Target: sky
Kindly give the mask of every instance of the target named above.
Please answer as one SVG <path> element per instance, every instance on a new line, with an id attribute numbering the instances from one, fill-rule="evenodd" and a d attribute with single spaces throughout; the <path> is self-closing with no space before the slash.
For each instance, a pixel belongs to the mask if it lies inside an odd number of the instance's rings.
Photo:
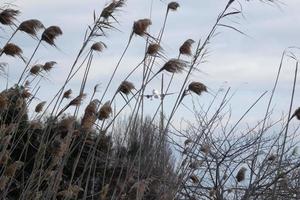
<path id="1" fill-rule="evenodd" d="M 232 25 L 245 33 L 245 35 L 223 28 L 218 29 L 218 34 L 211 42 L 209 46 L 210 53 L 205 63 L 200 64 L 199 68 L 202 72 L 193 74 L 190 81 L 200 81 L 207 85 L 211 91 L 215 92 L 222 87 L 230 87 L 235 94 L 230 104 L 234 109 L 233 120 L 237 120 L 264 91 L 271 91 L 277 71 L 282 53 L 289 46 L 300 46 L 300 0 L 286 0 L 275 5 L 266 4 L 256 0 L 246 1 L 240 0 L 244 16 L 230 18 L 226 23 Z M 53 96 L 65 79 L 68 71 L 82 43 L 84 33 L 88 25 L 92 24 L 94 11 L 99 14 L 103 7 L 110 1 L 98 0 L 90 0 L 86 1 L 78 0 L 15 0 L 10 2 L 14 4 L 22 11 L 19 21 L 36 18 L 42 21 L 45 26 L 55 25 L 60 26 L 64 33 L 56 42 L 58 49 L 46 45 L 42 46 L 33 60 L 34 63 L 44 62 L 53 60 L 58 63 L 47 79 L 43 81 L 40 93 L 41 100 L 46 100 Z M 92 66 L 86 91 L 91 94 L 95 84 L 101 84 L 98 98 L 106 85 L 109 77 L 127 43 L 133 22 L 138 19 L 151 17 L 152 23 L 149 34 L 157 35 L 162 25 L 168 1 L 162 0 L 128 0 L 125 7 L 117 15 L 120 24 L 115 24 L 119 30 L 109 31 L 106 38 L 102 37 L 98 40 L 106 43 L 108 47 L 103 53 L 95 56 Z M 165 33 L 161 44 L 168 58 L 177 57 L 179 47 L 185 40 L 190 38 L 197 41 L 206 37 L 219 14 L 226 4 L 227 0 L 177 0 L 181 7 L 175 12 L 171 12 L 168 17 Z M 274 102 L 275 109 L 274 116 L 277 117 L 281 116 L 282 112 L 287 113 L 290 100 L 291 89 L 294 73 L 295 63 L 287 58 L 284 62 L 283 68 Z M 139 63 L 143 56 L 145 40 L 139 37 L 134 37 L 117 73 L 113 83 L 106 98 L 108 100 L 119 84 L 131 69 Z M 25 58 L 30 56 L 37 41 L 19 32 L 12 41 L 23 48 Z M 1 61 L 10 63 L 10 85 L 14 84 L 24 64 L 9 57 L 3 56 Z M 262 118 L 267 104 L 269 92 L 249 115 L 246 122 L 255 122 Z M 194 95 L 204 106 L 208 106 L 212 97 L 208 93 L 198 97 Z M 79 88 L 82 74 L 77 75 L 68 87 L 75 90 Z M 188 120 L 194 117 L 184 108 L 180 108 L 178 116 Z M 159 81 L 152 81 L 146 91 L 150 93 L 155 88 L 159 88 Z M 2 46 L 11 33 L 8 28 L 0 40 Z M 139 74 L 135 74 L 130 80 L 137 85 L 141 79 Z M 298 107 L 300 98 L 296 89 L 294 108 Z M 174 83 L 181 83 L 183 75 L 177 75 Z M 169 92 L 177 92 L 179 84 L 174 84 Z M 149 102 L 149 113 L 158 102 Z M 191 105 L 191 97 L 185 100 L 185 105 Z M 156 67 L 157 71 L 164 62 L 158 62 Z M 299 55 L 300 50 L 294 49 L 294 54 Z M 173 99 L 169 96 L 171 109 Z M 1 80 L 1 86 L 5 85 L 5 80 Z M 239 4 L 235 3 L 234 7 L 239 8 Z M 165 79 L 169 79 L 170 75 L 166 74 Z M 153 2 L 152 12 L 149 11 Z M 183 58 L 189 60 L 188 56 Z"/>

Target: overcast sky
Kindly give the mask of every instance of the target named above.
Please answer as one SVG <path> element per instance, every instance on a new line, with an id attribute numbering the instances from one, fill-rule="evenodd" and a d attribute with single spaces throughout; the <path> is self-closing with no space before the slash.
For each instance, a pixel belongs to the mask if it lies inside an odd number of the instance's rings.
<path id="1" fill-rule="evenodd" d="M 225 28 L 219 29 L 220 34 L 212 40 L 209 47 L 210 53 L 206 63 L 201 64 L 199 68 L 204 72 L 194 74 L 191 79 L 203 82 L 212 90 L 217 91 L 222 85 L 231 86 L 236 93 L 231 103 L 238 117 L 261 94 L 267 90 L 271 90 L 276 74 L 282 52 L 286 48 L 290 46 L 300 46 L 300 0 L 286 0 L 278 6 L 265 4 L 255 0 L 249 1 L 239 0 L 243 7 L 243 17 L 235 17 L 227 23 L 236 27 L 248 35 L 246 36 Z M 55 60 L 58 64 L 47 81 L 42 82 L 42 88 L 39 96 L 45 100 L 55 93 L 63 81 L 80 47 L 86 27 L 92 23 L 94 9 L 98 15 L 108 1 L 97 0 L 17 0 L 12 2 L 22 11 L 19 21 L 27 19 L 36 18 L 42 21 L 45 26 L 56 25 L 60 26 L 64 33 L 57 41 L 58 50 L 45 44 L 34 58 L 34 63 L 43 63 L 50 60 Z M 170 58 L 178 56 L 178 47 L 188 38 L 196 40 L 205 38 L 220 12 L 226 4 L 227 0 L 179 0 L 180 8 L 175 12 L 169 14 L 165 33 L 162 44 L 167 56 Z M 99 82 L 104 87 L 127 42 L 133 21 L 142 18 L 149 18 L 150 14 L 151 0 L 128 0 L 125 7 L 117 14 L 120 24 L 115 26 L 121 31 L 110 31 L 107 38 L 99 38 L 109 46 L 103 53 L 95 56 L 87 88 L 87 92 L 91 93 L 93 86 Z M 130 69 L 131 69 L 143 58 L 144 40 L 135 36 L 123 61 L 110 91 L 114 91 Z M 287 61 L 284 65 L 283 73 L 279 85 L 279 89 L 275 99 L 278 113 L 286 112 L 288 107 L 294 68 L 294 62 Z M 156 36 L 161 27 L 168 1 L 153 0 L 152 19 L 153 24 L 149 32 Z M 20 32 L 13 41 L 23 48 L 25 57 L 29 57 L 37 42 Z M 4 61 L 14 64 L 10 68 L 10 84 L 14 83 L 23 66 L 21 62 L 17 62 L 7 57 L 3 57 Z M 266 106 L 267 98 L 251 113 L 249 119 L 254 121 L 263 116 L 263 110 Z M 81 76 L 77 76 L 69 87 L 75 89 L 79 87 Z M 208 104 L 210 96 L 206 94 L 199 98 L 203 104 Z M 300 106 L 299 92 L 296 92 L 295 107 Z M 130 80 L 138 85 L 140 76 L 136 75 Z M 154 81 L 150 86 L 147 92 L 158 86 L 158 83 Z M 9 29 L 3 39 L 0 39 L 2 45 L 9 36 Z M 176 84 L 170 91 L 176 93 Z M 182 75 L 176 77 L 177 82 L 181 80 Z M 188 111 L 178 111 L 183 115 Z M 158 62 L 157 70 L 162 63 Z M 189 104 L 188 99 L 184 104 Z"/>

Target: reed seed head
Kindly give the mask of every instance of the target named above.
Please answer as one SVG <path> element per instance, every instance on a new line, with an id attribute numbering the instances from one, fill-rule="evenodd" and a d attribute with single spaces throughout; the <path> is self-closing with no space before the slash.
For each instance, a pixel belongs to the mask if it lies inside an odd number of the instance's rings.
<path id="1" fill-rule="evenodd" d="M 195 42 L 193 41 L 195 40 L 190 39 L 186 40 L 180 47 L 179 50 L 180 54 L 185 55 L 191 56 L 192 54 L 192 48 L 191 50 L 192 44 Z"/>
<path id="2" fill-rule="evenodd" d="M 245 174 L 247 170 L 245 167 L 242 167 L 238 172 L 236 176 L 237 182 L 241 182 L 245 180 Z"/>
<path id="3" fill-rule="evenodd" d="M 33 75 L 38 75 L 41 70 L 43 66 L 44 65 L 39 64 L 35 64 L 37 65 L 32 66 L 30 70 L 30 74 Z"/>
<path id="4" fill-rule="evenodd" d="M 83 100 L 86 96 L 86 94 L 81 94 L 79 95 L 75 98 L 69 103 L 69 106 L 77 106 L 81 104 Z"/>
<path id="5" fill-rule="evenodd" d="M 35 108 L 35 112 L 38 113 L 40 113 L 43 109 L 46 103 L 46 101 L 42 101 L 44 102 L 41 102 L 38 104 L 37 105 Z"/>
<path id="6" fill-rule="evenodd" d="M 99 106 L 100 102 L 98 99 L 95 99 L 91 101 L 88 105 L 85 110 L 85 113 L 92 113 L 96 114 L 98 106 Z"/>
<path id="7" fill-rule="evenodd" d="M 106 48 L 108 47 L 102 42 L 97 42 L 95 43 L 91 46 L 91 50 L 101 52 Z"/>
<path id="8" fill-rule="evenodd" d="M 9 101 L 8 100 L 7 96 L 3 94 L 0 94 L 0 111 L 7 109 Z"/>
<path id="9" fill-rule="evenodd" d="M 65 132 L 67 132 L 71 130 L 74 126 L 75 121 L 76 121 L 74 117 L 65 117 L 67 118 L 63 118 L 60 122 L 58 127 L 60 131 Z"/>
<path id="10" fill-rule="evenodd" d="M 14 20 L 16 19 L 16 15 L 17 17 L 20 13 L 20 11 L 19 10 L 9 9 L 4 9 L 0 14 L 0 23 L 4 25 L 12 25 Z"/>
<path id="11" fill-rule="evenodd" d="M 201 95 L 203 91 L 204 92 L 207 92 L 207 88 L 203 83 L 197 82 L 191 82 L 188 87 L 188 90 L 193 92 L 197 94 L 197 95 Z"/>
<path id="12" fill-rule="evenodd" d="M 140 36 L 144 36 L 148 27 L 152 24 L 151 20 L 149 19 L 141 19 L 139 20 L 134 22 L 133 28 L 133 32 L 138 35 Z"/>
<path id="13" fill-rule="evenodd" d="M 189 177 L 192 181 L 195 185 L 196 184 L 200 182 L 198 177 L 196 175 L 192 174 L 193 175 L 189 175 L 191 176 Z"/>
<path id="14" fill-rule="evenodd" d="M 107 184 L 101 189 L 100 194 L 100 199 L 104 199 L 102 200 L 106 199 L 109 189 L 109 184 Z"/>
<path id="15" fill-rule="evenodd" d="M 125 4 L 124 0 L 120 0 L 118 1 L 114 0 L 114 1 L 105 7 L 102 11 L 100 16 L 106 19 L 107 19 L 111 16 L 114 16 L 112 15 L 116 10 L 117 12 L 118 8 L 123 7 Z"/>
<path id="16" fill-rule="evenodd" d="M 69 99 L 71 97 L 72 91 L 70 88 L 69 90 L 65 91 L 63 95 L 63 98 Z"/>
<path id="17" fill-rule="evenodd" d="M 276 160 L 277 156 L 275 154 L 271 154 L 267 159 L 268 161 L 272 162 Z"/>
<path id="18" fill-rule="evenodd" d="M 44 28 L 44 26 L 39 20 L 35 19 L 32 19 L 24 21 L 19 25 L 18 30 L 22 31 L 30 35 L 35 36 L 37 35 L 37 33 L 39 30 Z"/>
<path id="19" fill-rule="evenodd" d="M 184 141 L 184 145 L 186 146 L 192 142 L 193 141 L 189 138 Z"/>
<path id="20" fill-rule="evenodd" d="M 180 5 L 178 4 L 180 3 L 174 2 L 170 2 L 168 5 L 168 10 L 176 11 Z"/>
<path id="21" fill-rule="evenodd" d="M 203 162 L 203 161 L 196 160 L 192 162 L 189 164 L 189 167 L 192 169 L 198 169 L 201 165 Z"/>
<path id="22" fill-rule="evenodd" d="M 46 62 L 42 67 L 42 68 L 44 71 L 48 72 L 52 69 L 55 64 L 58 64 L 54 61 L 48 61 L 50 62 Z"/>
<path id="23" fill-rule="evenodd" d="M 292 118 L 295 117 L 299 120 L 300 120 L 300 107 L 298 108 L 297 108 L 292 116 Z"/>
<path id="24" fill-rule="evenodd" d="M 169 61 L 165 63 L 163 67 L 161 68 L 159 72 L 165 70 L 171 73 L 181 73 L 184 69 L 185 68 L 187 67 L 187 63 L 185 61 L 178 59 L 170 59 Z"/>
<path id="25" fill-rule="evenodd" d="M 4 173 L 4 175 L 11 178 L 14 177 L 16 171 L 20 169 L 23 165 L 24 163 L 20 161 L 15 161 L 15 162 L 9 165 L 6 169 Z"/>
<path id="26" fill-rule="evenodd" d="M 100 85 L 101 84 L 96 84 L 94 87 L 94 93 L 98 92 Z"/>
<path id="27" fill-rule="evenodd" d="M 149 45 L 147 49 L 147 54 L 153 56 L 157 55 L 161 50 L 162 52 L 162 49 L 160 45 L 156 43 L 153 43 Z"/>
<path id="28" fill-rule="evenodd" d="M 17 56 L 21 57 L 23 52 L 21 48 L 18 46 L 12 43 L 7 43 L 9 44 L 6 44 L 2 50 L 4 54 L 14 57 Z"/>
<path id="29" fill-rule="evenodd" d="M 107 101 L 100 109 L 98 113 L 98 118 L 99 120 L 103 120 L 109 118 L 112 112 L 112 107 L 111 109 L 110 101 Z"/>
<path id="30" fill-rule="evenodd" d="M 42 130 L 43 128 L 43 123 L 39 121 L 31 121 L 29 125 L 30 129 L 37 130 Z"/>
<path id="31" fill-rule="evenodd" d="M 62 29 L 61 31 L 60 27 L 56 26 L 51 26 L 49 27 L 43 32 L 41 40 L 44 41 L 49 44 L 55 46 L 55 42 L 54 42 L 57 37 L 63 34 Z"/>
<path id="32" fill-rule="evenodd" d="M 97 118 L 96 113 L 97 113 L 97 109 L 99 105 L 100 101 L 98 99 L 94 99 L 96 100 L 91 101 L 86 108 L 85 111 L 84 115 L 82 119 L 81 124 L 82 128 L 86 130 L 90 130 L 94 124 Z"/>
<path id="33" fill-rule="evenodd" d="M 22 98 L 26 98 L 25 99 L 30 97 L 31 95 L 30 91 L 28 89 L 24 89 L 21 94 Z"/>
<path id="34" fill-rule="evenodd" d="M 6 151 L 2 152 L 3 154 L 0 158 L 0 165 L 5 166 L 7 162 L 10 158 L 10 154 L 8 150 L 4 150 Z"/>
<path id="35" fill-rule="evenodd" d="M 208 144 L 204 144 L 202 145 L 201 146 L 200 151 L 204 153 L 204 154 L 208 154 L 210 151 L 210 145 Z"/>
<path id="36" fill-rule="evenodd" d="M 73 199 L 77 197 L 79 193 L 79 192 L 84 191 L 82 188 L 76 185 L 71 185 L 68 189 L 58 192 L 57 196 L 61 196 L 67 199 Z"/>
<path id="37" fill-rule="evenodd" d="M 118 91 L 124 93 L 126 95 L 130 94 L 130 93 L 134 88 L 135 90 L 134 84 L 128 81 L 123 81 L 120 86 L 119 85 Z"/>

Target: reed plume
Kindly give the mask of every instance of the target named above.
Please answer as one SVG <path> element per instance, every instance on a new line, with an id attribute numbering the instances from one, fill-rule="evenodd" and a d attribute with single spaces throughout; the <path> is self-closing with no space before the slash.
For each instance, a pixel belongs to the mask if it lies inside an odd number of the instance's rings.
<path id="1" fill-rule="evenodd" d="M 82 128 L 85 130 L 90 130 L 94 124 L 97 118 L 97 109 L 99 105 L 100 101 L 96 99 L 92 101 L 88 104 L 88 105 L 85 110 L 84 115 L 81 122 Z"/>
<path id="2" fill-rule="evenodd" d="M 195 185 L 196 184 L 200 182 L 198 177 L 194 174 L 191 174 L 193 175 L 189 175 L 191 176 L 189 177 L 192 181 Z"/>
<path id="3" fill-rule="evenodd" d="M 37 65 L 32 66 L 29 71 L 31 75 L 34 75 L 32 76 L 36 75 L 35 76 L 38 75 L 41 70 L 43 66 L 44 65 L 39 64 L 35 64 Z"/>
<path id="4" fill-rule="evenodd" d="M 295 117 L 299 120 L 300 120 L 300 107 L 298 108 L 297 108 L 291 117 L 291 120 L 294 116 Z"/>
<path id="5" fill-rule="evenodd" d="M 126 95 L 130 94 L 130 93 L 134 88 L 135 90 L 135 88 L 134 84 L 128 81 L 123 81 L 120 85 L 118 89 L 118 91 Z"/>
<path id="6" fill-rule="evenodd" d="M 151 45 L 150 43 L 147 49 L 147 54 L 151 56 L 161 55 L 160 54 L 160 52 L 163 50 L 159 44 L 155 43 L 151 43 Z"/>
<path id="7" fill-rule="evenodd" d="M 98 119 L 101 120 L 108 119 L 110 116 L 112 112 L 112 107 L 111 109 L 110 101 L 107 101 L 100 109 L 97 115 L 98 115 Z"/>
<path id="8" fill-rule="evenodd" d="M 91 50 L 95 51 L 102 52 L 104 48 L 108 48 L 107 47 L 103 42 L 98 42 L 94 43 L 91 47 Z"/>
<path id="9" fill-rule="evenodd" d="M 170 59 L 170 60 L 166 62 L 162 68 L 160 69 L 158 73 L 164 70 L 171 73 L 180 73 L 187 67 L 187 63 L 185 61 L 178 59 Z"/>
<path id="10" fill-rule="evenodd" d="M 145 34 L 148 35 L 146 31 L 147 29 L 152 23 L 150 19 L 141 19 L 139 20 L 134 22 L 133 29 L 133 33 L 135 33 L 135 34 L 140 36 L 144 36 Z"/>
<path id="11" fill-rule="evenodd" d="M 86 96 L 86 94 L 81 94 L 79 95 L 70 102 L 68 106 L 77 106 L 81 104 L 83 100 Z"/>
<path id="12" fill-rule="evenodd" d="M 180 54 L 185 55 L 191 56 L 192 55 L 192 51 L 191 49 L 192 45 L 195 41 L 191 39 L 186 40 L 181 46 L 180 45 L 179 52 Z"/>
<path id="13" fill-rule="evenodd" d="M 32 19 L 24 21 L 19 25 L 19 26 L 17 30 L 23 31 L 24 32 L 32 36 L 36 36 L 38 31 L 41 29 L 45 28 L 41 21 L 40 21 L 36 19 Z"/>
<path id="14" fill-rule="evenodd" d="M 9 56 L 15 57 L 16 56 L 17 56 L 23 59 L 24 61 L 24 58 L 22 56 L 23 51 L 22 50 L 20 47 L 15 44 L 11 43 L 7 43 L 2 50 L 3 53 Z"/>
<path id="15" fill-rule="evenodd" d="M 119 9 L 117 8 L 123 7 L 125 5 L 125 1 L 123 0 L 117 0 L 119 1 L 114 0 L 114 1 L 104 8 L 101 13 L 100 16 L 104 18 L 105 19 L 109 19 L 107 18 L 112 17 L 114 18 L 113 13 Z"/>
<path id="16" fill-rule="evenodd" d="M 46 62 L 42 67 L 43 70 L 47 72 L 51 71 L 51 70 L 55 64 L 58 64 L 54 61 L 48 61 L 50 62 Z"/>
<path id="17" fill-rule="evenodd" d="M 41 102 L 38 104 L 37 105 L 35 108 L 35 112 L 38 113 L 40 113 L 43 109 L 46 103 L 46 101 L 42 101 L 44 102 Z"/>
<path id="18" fill-rule="evenodd" d="M 245 180 L 245 174 L 247 170 L 245 167 L 242 167 L 238 172 L 236 176 L 237 182 L 241 182 Z"/>
<path id="19" fill-rule="evenodd" d="M 66 91 L 65 91 L 63 95 L 63 99 L 64 98 L 68 99 L 71 98 L 72 90 L 70 89 Z"/>
<path id="20" fill-rule="evenodd" d="M 41 40 L 44 41 L 50 45 L 55 46 L 55 39 L 59 36 L 63 34 L 62 29 L 61 31 L 60 27 L 56 26 L 51 26 L 46 29 L 45 30 L 42 35 Z"/>
<path id="21" fill-rule="evenodd" d="M 201 95 L 203 92 L 207 92 L 207 88 L 203 83 L 197 82 L 191 82 L 188 87 L 188 90 L 193 92 L 197 94 L 197 95 Z"/>
<path id="22" fill-rule="evenodd" d="M 9 9 L 4 9 L 0 14 L 0 23 L 4 25 L 12 25 L 14 20 L 16 20 L 16 18 L 20 13 L 20 11 L 19 10 Z"/>
<path id="23" fill-rule="evenodd" d="M 6 95 L 2 94 L 0 94 L 0 113 L 3 109 L 4 111 L 8 106 L 8 99 Z"/>
<path id="24" fill-rule="evenodd" d="M 174 2 L 170 2 L 168 5 L 168 10 L 176 11 L 180 5 L 178 4 L 180 3 Z"/>

